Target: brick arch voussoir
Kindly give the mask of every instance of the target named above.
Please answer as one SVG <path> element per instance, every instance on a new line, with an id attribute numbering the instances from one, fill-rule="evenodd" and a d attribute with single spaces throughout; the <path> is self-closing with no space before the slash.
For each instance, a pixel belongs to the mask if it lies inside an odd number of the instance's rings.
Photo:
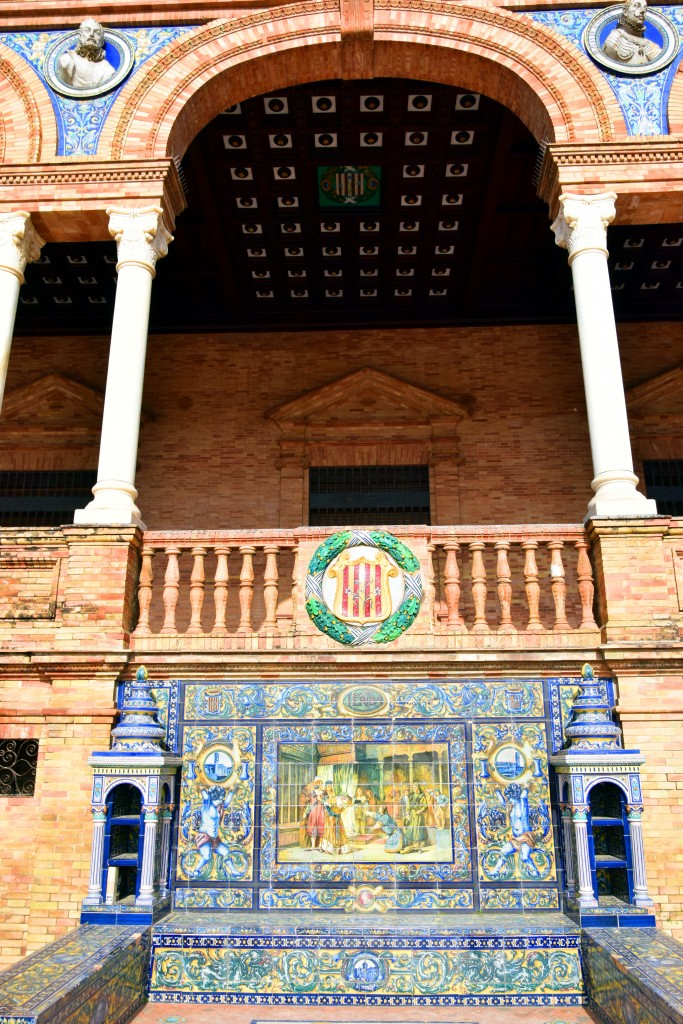
<path id="1" fill-rule="evenodd" d="M 22 57 L 8 47 L 0 44 L 0 162 L 6 164 L 24 164 L 52 158 L 56 155 L 58 135 L 54 112 L 46 88 L 39 77 Z"/>
<path id="2" fill-rule="evenodd" d="M 486 94 L 515 112 L 539 140 L 589 143 L 625 137 L 626 127 L 616 98 L 591 62 L 558 34 L 525 16 L 433 0 L 375 0 L 375 76 L 406 77 L 458 85 Z M 337 0 L 317 0 L 262 12 L 230 21 L 220 20 L 201 27 L 169 45 L 130 80 L 114 106 L 97 155 L 119 159 L 159 158 L 170 155 L 181 156 L 198 131 L 226 106 L 248 98 L 306 82 L 342 77 L 339 13 Z"/>

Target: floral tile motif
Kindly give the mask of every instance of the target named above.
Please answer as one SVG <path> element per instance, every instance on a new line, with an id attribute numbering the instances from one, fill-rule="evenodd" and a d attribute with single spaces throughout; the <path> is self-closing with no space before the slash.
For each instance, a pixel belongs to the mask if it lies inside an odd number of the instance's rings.
<path id="1" fill-rule="evenodd" d="M 175 889 L 174 898 L 174 908 L 181 909 L 249 909 L 253 906 L 254 891 L 249 888 L 183 888 Z"/>
<path id="2" fill-rule="evenodd" d="M 559 910 L 559 896 L 557 888 L 537 888 L 524 886 L 524 888 L 481 888 L 480 893 L 480 904 L 482 910 L 530 910 Z"/>
<path id="3" fill-rule="evenodd" d="M 347 889 L 317 888 L 294 889 L 282 888 L 261 889 L 259 903 L 259 909 L 278 910 L 292 909 L 303 910 L 340 910 L 348 912 L 355 910 L 384 912 L 398 910 L 473 910 L 473 893 L 472 889 L 440 888 L 436 890 L 399 888 L 385 890 L 381 887 L 361 886 Z"/>
<path id="4" fill-rule="evenodd" d="M 58 156 L 95 155 L 104 123 L 124 83 L 106 95 L 90 99 L 76 99 L 58 95 L 48 87 L 44 74 L 45 56 L 51 45 L 65 33 L 61 31 L 41 31 L 37 32 L 16 32 L 0 34 L 0 42 L 17 52 L 36 72 L 47 90 L 56 117 L 58 136 Z M 121 27 L 117 29 L 130 40 L 135 53 L 132 75 L 144 63 L 164 46 L 190 30 L 192 26 L 179 26 L 167 27 L 152 26 L 137 28 Z"/>

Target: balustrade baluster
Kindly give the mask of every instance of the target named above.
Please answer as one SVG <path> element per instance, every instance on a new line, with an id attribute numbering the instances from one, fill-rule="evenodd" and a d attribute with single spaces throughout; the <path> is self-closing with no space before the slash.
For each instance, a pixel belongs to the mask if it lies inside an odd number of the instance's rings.
<path id="1" fill-rule="evenodd" d="M 538 541 L 524 541 L 521 546 L 525 553 L 525 563 L 524 568 L 525 586 L 529 615 L 526 631 L 540 633 L 546 631 L 541 621 L 539 611 L 540 593 L 539 574 L 536 561 L 536 551 L 538 547 Z"/>
<path id="2" fill-rule="evenodd" d="M 223 637 L 227 635 L 226 617 L 229 579 L 228 558 L 230 551 L 230 547 L 226 545 L 218 545 L 215 547 L 216 565 L 214 579 L 214 594 L 215 620 L 211 632 L 211 636 Z"/>
<path id="3" fill-rule="evenodd" d="M 153 547 L 143 544 L 141 555 L 141 565 L 138 588 L 139 619 L 134 632 L 135 637 L 152 635 L 149 621 L 153 590 L 153 572 L 152 561 L 155 552 Z"/>
<path id="4" fill-rule="evenodd" d="M 448 541 L 443 545 L 446 552 L 446 562 L 444 572 L 444 590 L 448 614 L 447 625 L 451 630 L 459 632 L 464 631 L 464 624 L 460 612 L 460 596 L 461 592 L 460 577 L 457 555 L 460 549 L 459 543 L 452 541 Z"/>
<path id="5" fill-rule="evenodd" d="M 548 542 L 547 548 L 551 553 L 550 573 L 552 594 L 555 607 L 555 623 L 553 629 L 557 632 L 569 631 L 571 627 L 566 617 L 565 611 L 566 595 L 565 572 L 561 554 L 565 542 L 558 540 Z"/>
<path id="6" fill-rule="evenodd" d="M 517 632 L 512 620 L 511 613 L 512 587 L 512 581 L 508 558 L 508 554 L 511 544 L 507 541 L 500 541 L 494 545 L 497 555 L 497 592 L 500 609 L 500 624 L 498 628 L 498 633 L 505 634 L 512 634 Z"/>
<path id="7" fill-rule="evenodd" d="M 428 621 L 434 625 L 437 621 L 436 598 L 435 576 L 433 556 L 436 547 L 434 543 L 427 543 L 427 555 L 425 577 L 425 589 L 426 609 L 428 617 Z"/>
<path id="8" fill-rule="evenodd" d="M 257 548 L 251 546 L 241 546 L 239 550 L 243 558 L 240 576 L 239 602 L 241 615 L 237 633 L 242 635 L 252 633 L 253 629 L 251 617 L 251 610 L 253 598 L 254 575 L 253 558 Z"/>
<path id="9" fill-rule="evenodd" d="M 597 624 L 594 618 L 593 611 L 594 585 L 592 568 L 588 554 L 589 543 L 583 539 L 578 541 L 574 545 L 578 553 L 577 568 L 578 587 L 582 611 L 582 619 L 579 629 L 598 629 Z"/>
<path id="10" fill-rule="evenodd" d="M 292 620 L 289 632 L 291 635 L 295 635 L 298 627 L 297 623 L 299 599 L 299 582 L 298 578 L 299 566 L 299 547 L 298 544 L 293 547 L 293 558 L 292 581 L 291 595 L 292 599 Z"/>
<path id="11" fill-rule="evenodd" d="M 489 632 L 489 627 L 486 618 L 486 599 L 487 595 L 486 578 L 486 571 L 483 556 L 483 552 L 485 548 L 485 542 L 477 541 L 469 544 L 469 549 L 472 555 L 471 575 L 472 583 L 472 594 L 474 606 L 475 618 L 472 628 L 472 633 L 482 633 Z"/>
<path id="12" fill-rule="evenodd" d="M 179 597 L 179 585 L 180 575 L 178 558 L 181 553 L 181 547 L 170 546 L 165 549 L 167 563 L 164 581 L 163 602 L 165 614 L 164 621 L 161 631 L 162 635 L 177 636 L 178 632 L 176 625 L 176 609 Z"/>
<path id="13" fill-rule="evenodd" d="M 205 569 L 204 568 L 207 549 L 202 547 L 194 547 L 190 550 L 194 559 L 190 582 L 190 598 L 191 618 L 186 634 L 190 636 L 199 636 L 203 635 L 201 616 L 204 599 Z"/>
<path id="14" fill-rule="evenodd" d="M 278 632 L 277 613 L 279 576 L 277 558 L 279 551 L 279 547 L 274 545 L 265 545 L 264 550 L 266 561 L 264 575 L 264 593 L 265 615 L 263 626 L 263 631 L 270 633 Z"/>

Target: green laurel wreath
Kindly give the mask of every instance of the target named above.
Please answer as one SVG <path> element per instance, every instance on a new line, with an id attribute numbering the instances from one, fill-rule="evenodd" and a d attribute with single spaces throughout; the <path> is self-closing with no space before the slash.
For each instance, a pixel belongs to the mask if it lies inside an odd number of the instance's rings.
<path id="1" fill-rule="evenodd" d="M 345 623 L 335 615 L 316 596 L 310 596 L 305 605 L 309 617 L 317 628 L 338 642 L 348 645 L 354 643 L 355 638 Z M 384 621 L 372 637 L 372 643 L 387 643 L 397 638 L 413 623 L 419 612 L 421 603 L 415 595 L 410 595 L 395 612 Z M 377 547 L 392 556 L 401 569 L 408 573 L 418 572 L 420 566 L 419 560 L 407 546 L 393 536 L 383 531 L 370 531 L 369 536 Z M 324 573 L 331 562 L 347 547 L 352 535 L 352 531 L 342 531 L 330 537 L 316 549 L 309 564 L 309 575 Z"/>

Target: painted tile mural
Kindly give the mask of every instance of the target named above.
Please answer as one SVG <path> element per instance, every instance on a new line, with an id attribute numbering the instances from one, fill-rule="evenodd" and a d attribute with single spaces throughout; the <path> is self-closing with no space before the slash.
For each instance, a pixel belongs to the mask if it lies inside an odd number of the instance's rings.
<path id="1" fill-rule="evenodd" d="M 463 725 L 386 724 L 282 725 L 264 728 L 263 741 L 261 840 L 261 878 L 277 880 L 378 881 L 462 881 L 471 879 L 470 840 L 466 778 L 465 730 Z"/>
<path id="2" fill-rule="evenodd" d="M 250 880 L 253 876 L 255 761 L 255 728 L 246 726 L 222 727 L 192 726 L 185 729 L 184 737 L 181 794 L 181 816 L 178 835 L 177 878 L 181 880 L 224 881 Z"/>
<path id="3" fill-rule="evenodd" d="M 548 774 L 548 761 L 545 728 L 537 724 L 495 724 L 473 726 L 473 760 L 480 878 L 484 881 L 548 881 L 556 878 Z"/>

